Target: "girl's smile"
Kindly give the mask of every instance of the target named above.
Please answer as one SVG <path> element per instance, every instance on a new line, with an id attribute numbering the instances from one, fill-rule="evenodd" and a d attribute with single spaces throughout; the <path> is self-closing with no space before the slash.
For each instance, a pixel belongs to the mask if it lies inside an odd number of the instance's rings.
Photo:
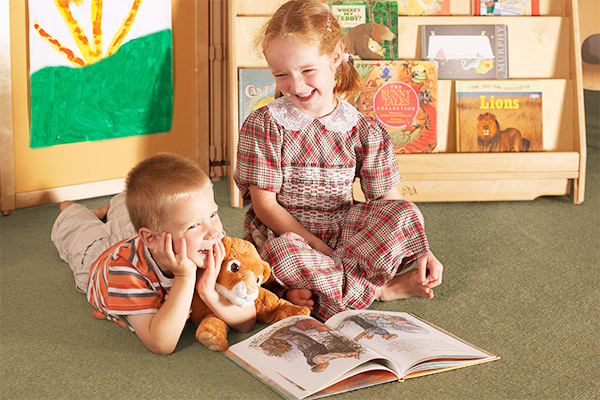
<path id="1" fill-rule="evenodd" d="M 276 81 L 278 87 L 284 96 L 291 100 L 294 105 L 309 116 L 319 118 L 332 112 L 336 105 L 334 93 L 335 81 L 335 72 L 342 60 L 342 47 L 340 46 L 333 56 L 320 54 L 318 45 L 311 43 L 304 43 L 293 37 L 286 37 L 273 41 L 265 50 L 265 55 Z"/>

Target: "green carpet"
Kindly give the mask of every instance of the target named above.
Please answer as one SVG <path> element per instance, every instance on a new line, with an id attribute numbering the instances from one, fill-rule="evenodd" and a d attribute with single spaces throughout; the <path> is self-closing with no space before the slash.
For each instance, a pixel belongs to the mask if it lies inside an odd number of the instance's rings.
<path id="1" fill-rule="evenodd" d="M 545 197 L 523 202 L 443 203 L 420 203 L 432 249 L 445 266 L 444 282 L 433 300 L 415 299 L 376 304 L 371 308 L 412 312 L 468 341 L 502 357 L 499 361 L 402 382 L 382 385 L 337 396 L 341 399 L 600 399 L 600 338 L 599 286 L 600 210 L 599 197 L 600 145 L 599 92 L 585 91 L 589 151 L 585 202 L 575 206 L 569 197 Z M 13 211 L 9 216 L 1 217 L 0 300 L 1 357 L 0 398 L 8 399 L 278 399 L 278 395 L 221 354 L 210 351 L 195 342 L 192 325 L 187 325 L 175 353 L 169 357 L 151 354 L 133 334 L 113 323 L 94 319 L 84 295 L 75 291 L 72 274 L 66 263 L 60 260 L 50 239 L 50 229 L 59 209 L 55 204 Z M 240 236 L 244 210 L 230 208 L 225 181 L 215 185 L 221 216 L 229 236 Z M 90 207 L 106 204 L 107 198 L 85 200 Z M 230 342 L 249 336 L 230 331 Z"/>

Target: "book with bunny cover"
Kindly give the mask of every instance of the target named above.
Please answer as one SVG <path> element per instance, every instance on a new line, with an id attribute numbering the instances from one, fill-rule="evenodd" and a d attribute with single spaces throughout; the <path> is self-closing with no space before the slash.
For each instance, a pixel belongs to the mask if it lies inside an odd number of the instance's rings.
<path id="1" fill-rule="evenodd" d="M 354 62 L 354 66 L 362 77 L 365 87 L 354 99 L 354 104 L 360 112 L 378 119 L 386 127 L 392 138 L 396 154 L 413 153 L 431 153 L 437 151 L 437 62 L 414 60 L 375 61 L 359 60 Z"/>

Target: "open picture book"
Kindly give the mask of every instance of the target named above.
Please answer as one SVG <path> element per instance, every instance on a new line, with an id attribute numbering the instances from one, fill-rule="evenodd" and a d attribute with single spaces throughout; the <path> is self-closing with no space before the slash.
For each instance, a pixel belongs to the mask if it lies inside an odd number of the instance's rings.
<path id="1" fill-rule="evenodd" d="M 343 311 L 323 323 L 311 317 L 305 316 L 290 317 L 271 325 L 247 339 L 229 347 L 225 354 L 285 398 L 296 399 L 317 398 L 386 382 L 399 381 L 409 378 L 440 372 L 495 360 L 499 357 L 478 348 L 409 313 L 366 310 Z"/>

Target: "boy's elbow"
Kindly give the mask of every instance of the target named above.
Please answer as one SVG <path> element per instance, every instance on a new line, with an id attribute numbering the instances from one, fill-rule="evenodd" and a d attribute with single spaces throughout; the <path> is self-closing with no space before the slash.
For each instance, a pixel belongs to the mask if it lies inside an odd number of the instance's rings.
<path id="1" fill-rule="evenodd" d="M 168 355 L 172 354 L 175 350 L 176 349 L 176 345 L 163 343 L 149 344 L 151 343 L 144 343 L 146 346 L 152 353 L 160 355 Z"/>

